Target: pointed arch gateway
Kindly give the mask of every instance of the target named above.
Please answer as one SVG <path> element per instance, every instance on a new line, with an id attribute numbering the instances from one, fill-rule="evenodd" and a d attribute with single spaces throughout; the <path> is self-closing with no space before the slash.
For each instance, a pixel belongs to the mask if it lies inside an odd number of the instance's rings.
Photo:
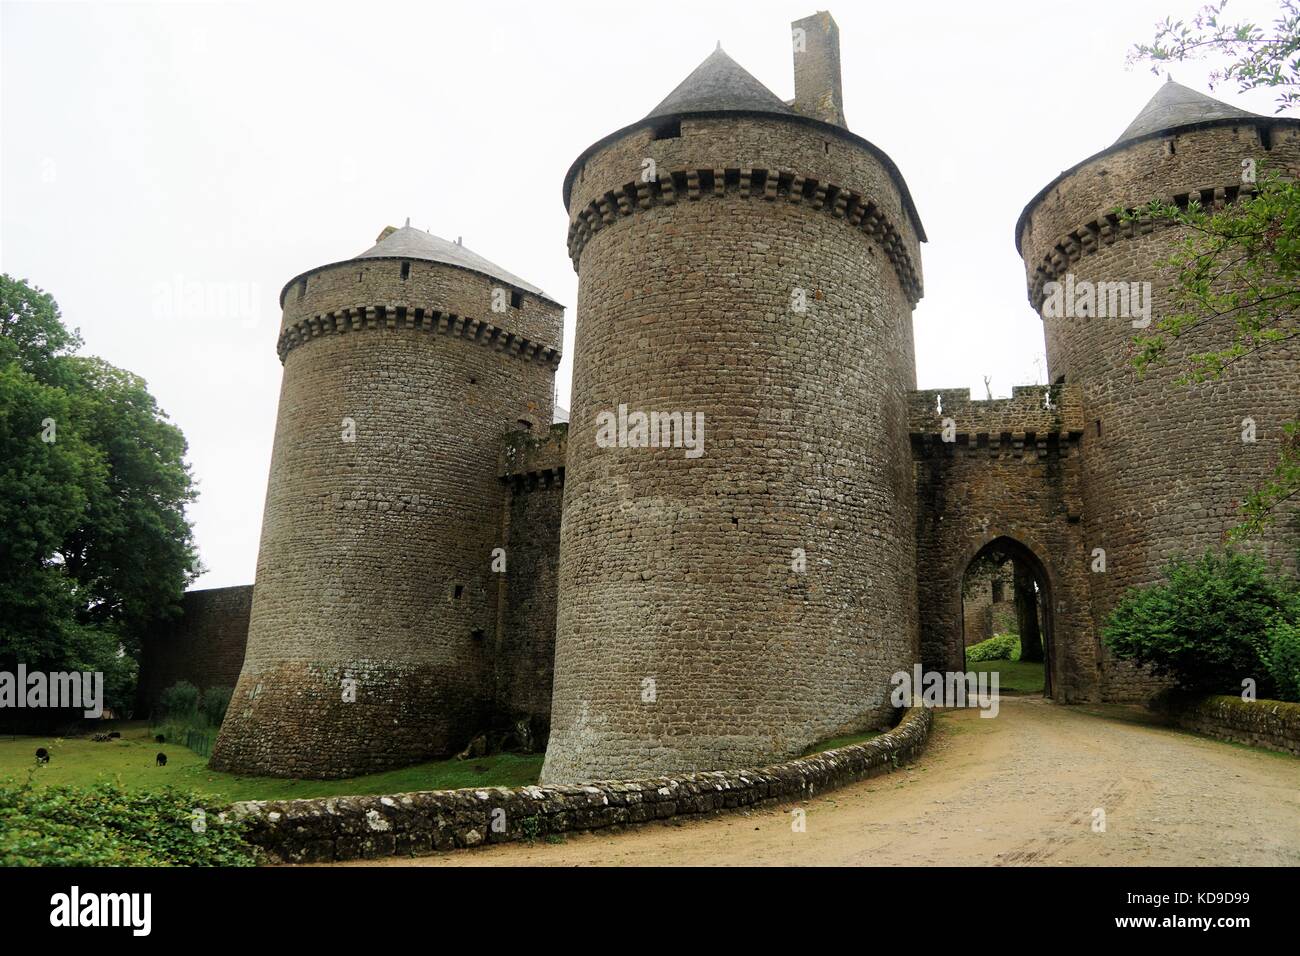
<path id="1" fill-rule="evenodd" d="M 1052 584 L 1046 563 L 1026 543 L 1007 535 L 998 535 L 980 546 L 968 560 L 964 569 L 961 593 L 963 608 L 959 638 L 960 647 L 952 651 L 953 660 L 961 653 L 963 670 L 975 670 L 974 663 L 966 659 L 966 650 L 974 643 L 992 637 L 991 633 L 972 634 L 971 604 L 983 609 L 981 589 L 1000 584 L 1008 577 L 1012 578 L 1010 600 L 1001 602 L 1014 605 L 1016 632 L 1020 639 L 1020 662 L 1041 663 L 1043 677 L 1042 692 L 1044 697 L 1053 698 L 1054 643 Z M 987 610 L 992 613 L 996 602 L 990 601 Z M 1002 685 L 1007 688 L 1008 682 L 1004 678 Z"/>

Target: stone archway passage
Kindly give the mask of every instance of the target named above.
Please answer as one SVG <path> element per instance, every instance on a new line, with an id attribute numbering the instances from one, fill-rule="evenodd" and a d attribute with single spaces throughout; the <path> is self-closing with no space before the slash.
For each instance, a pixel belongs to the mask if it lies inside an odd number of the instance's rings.
<path id="1" fill-rule="evenodd" d="M 966 390 L 918 391 L 910 395 L 910 425 L 916 493 L 919 658 L 926 670 L 964 671 L 962 583 L 967 567 L 980 552 L 998 539 L 1009 539 L 1040 580 L 1049 609 L 1051 653 L 1048 678 L 1053 699 L 1069 703 L 1099 699 L 1100 647 L 1091 607 L 1088 562 L 1081 522 L 1079 439 L 1083 428 L 1077 390 L 1065 385 L 1017 387 L 1010 399 L 972 401 Z"/>
<path id="2" fill-rule="evenodd" d="M 967 586 L 971 574 L 983 568 L 1012 568 L 1016 626 L 1021 642 L 1021 661 L 1043 664 L 1043 696 L 1052 698 L 1053 620 L 1050 578 L 1042 559 L 1023 543 L 1009 536 L 1000 536 L 988 542 L 972 557 L 963 573 L 962 597 L 964 605 L 969 597 Z M 951 657 L 955 660 L 958 652 L 964 653 L 970 643 L 964 631 L 968 615 L 962 614 L 963 633 L 952 635 Z M 971 668 L 963 656 L 963 671 Z"/>

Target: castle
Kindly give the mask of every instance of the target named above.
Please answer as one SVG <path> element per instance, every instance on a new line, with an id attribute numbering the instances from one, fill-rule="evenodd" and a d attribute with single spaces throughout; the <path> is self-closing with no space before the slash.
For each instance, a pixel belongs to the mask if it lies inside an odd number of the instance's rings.
<path id="1" fill-rule="evenodd" d="M 1049 694 L 1060 702 L 1143 699 L 1156 684 L 1102 648 L 1100 624 L 1125 588 L 1155 580 L 1167 559 L 1215 544 L 1238 519 L 1239 502 L 1276 465 L 1282 428 L 1300 405 L 1300 358 L 1292 345 L 1252 355 L 1212 385 L 1178 386 L 1177 358 L 1203 344 L 1196 334 L 1179 343 L 1169 365 L 1139 377 L 1131 362 L 1132 321 L 1056 309 L 1062 284 L 1149 283 L 1152 316 L 1169 308 L 1169 274 L 1158 265 L 1179 239 L 1175 230 L 1115 215 L 1153 200 L 1231 204 L 1239 194 L 1243 158 L 1300 169 L 1300 120 L 1254 116 L 1169 81 L 1114 143 L 1063 172 L 1030 200 L 1014 229 L 1031 303 L 1043 315 L 1050 385 L 1017 388 L 1010 399 L 972 401 L 967 390 L 916 390 L 911 311 L 922 295 L 922 222 L 899 168 L 878 148 L 847 128 L 841 93 L 838 28 L 826 12 L 793 23 L 795 98 L 785 103 L 718 48 L 650 113 L 584 149 L 564 179 L 568 250 L 580 280 L 570 423 L 551 426 L 564 310 L 540 290 L 460 245 L 408 227 L 385 230 L 366 253 L 304 272 L 284 286 L 279 350 L 284 371 L 255 588 L 192 595 L 185 632 L 247 644 L 243 655 L 202 652 L 203 636 L 174 645 L 228 673 L 241 656 L 237 688 L 211 760 L 221 770 L 305 777 L 349 776 L 454 753 L 485 727 L 512 723 L 549 734 L 542 780 L 557 783 L 765 765 L 823 739 L 887 724 L 889 675 L 913 667 L 964 670 L 961 579 L 974 558 L 996 547 L 1032 568 L 1040 591 Z M 1297 532 L 1281 521 L 1261 547 L 1294 568 Z M 185 666 L 146 658 L 146 674 L 181 675 Z M 1257 442 L 1240 440 L 1243 419 L 1253 420 Z"/>

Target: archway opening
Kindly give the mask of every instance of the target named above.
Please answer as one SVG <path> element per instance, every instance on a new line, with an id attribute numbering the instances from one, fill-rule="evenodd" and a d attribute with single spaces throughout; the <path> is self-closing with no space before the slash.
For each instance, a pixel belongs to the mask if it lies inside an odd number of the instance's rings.
<path id="1" fill-rule="evenodd" d="M 1001 693 L 1052 695 L 1052 620 L 1049 578 L 1040 559 L 1025 544 L 1004 535 L 989 542 L 971 559 L 963 575 L 962 588 L 961 646 L 966 671 L 998 671 Z"/>

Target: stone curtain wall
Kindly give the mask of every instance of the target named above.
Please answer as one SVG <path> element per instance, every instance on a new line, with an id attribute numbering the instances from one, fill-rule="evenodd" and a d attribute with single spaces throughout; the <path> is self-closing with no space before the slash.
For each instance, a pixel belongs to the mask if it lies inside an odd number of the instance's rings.
<path id="1" fill-rule="evenodd" d="M 309 329 L 281 340 L 284 372 L 245 665 L 211 760 L 214 769 L 292 777 L 343 777 L 400 766 L 455 753 L 489 721 L 494 705 L 493 641 L 499 618 L 500 583 L 491 570 L 491 549 L 503 546 L 498 460 L 501 436 L 527 422 L 537 429 L 550 424 L 562 318 L 560 306 L 526 293 L 520 309 L 492 313 L 492 292 L 501 282 L 460 268 L 416 260 L 402 279 L 403 260 L 363 260 L 328 266 L 290 284 L 284 294 L 283 330 Z M 345 418 L 355 423 L 354 441 L 344 440 Z M 344 681 L 354 681 L 355 700 L 347 701 Z"/>
<path id="2" fill-rule="evenodd" d="M 250 839 L 277 860 L 292 863 L 337 861 L 424 853 L 542 837 L 551 834 L 600 829 L 807 799 L 830 789 L 890 771 L 920 755 L 934 719 L 931 709 L 913 708 L 894 729 L 870 741 L 755 770 L 706 772 L 622 782 L 601 782 L 578 786 L 539 786 L 426 792 L 381 796 L 236 803 L 233 813 L 252 822 Z"/>
<path id="3" fill-rule="evenodd" d="M 1054 697 L 1065 702 L 1097 699 L 1099 682 L 1097 638 L 1087 608 L 1088 553 L 1084 550 L 1079 524 L 1082 505 L 1079 483 L 1082 474 L 1077 438 L 1082 425 L 1078 390 L 1072 386 L 1051 388 L 1052 408 L 1047 407 L 1047 386 L 1016 387 L 1010 400 L 972 401 L 967 390 L 918 390 L 909 396 L 917 504 L 916 533 L 920 619 L 920 659 L 929 670 L 954 671 L 964 670 L 961 585 L 969 563 L 987 543 L 1006 536 L 1026 547 L 1043 566 L 1048 579 L 1052 609 L 1052 673 Z M 954 442 L 942 441 L 943 419 L 952 419 Z"/>
<path id="4" fill-rule="evenodd" d="M 162 692 L 176 682 L 185 680 L 204 691 L 212 687 L 235 687 L 244 660 L 252 601 L 253 585 L 189 591 L 182 597 L 182 617 L 158 627 L 145 638 L 138 696 L 139 716 L 147 716 L 157 703 Z"/>
<path id="5" fill-rule="evenodd" d="M 553 673 L 560 531 L 565 465 L 567 424 L 557 424 L 539 435 L 520 431 L 505 438 L 499 465 L 505 496 L 503 540 L 507 542 L 507 570 L 504 580 L 505 593 L 495 655 L 496 695 L 500 719 L 511 721 L 526 717 L 536 719 L 542 731 L 549 727 Z"/>
<path id="6" fill-rule="evenodd" d="M 1219 739 L 1259 747 L 1300 757 L 1300 704 L 1269 700 L 1245 701 L 1235 696 L 1213 696 L 1195 702 L 1176 706 L 1172 716 L 1179 727 Z"/>
<path id="7" fill-rule="evenodd" d="M 1078 602 L 1092 609 L 1094 627 L 1099 629 L 1126 587 L 1154 583 L 1169 560 L 1220 545 L 1224 532 L 1240 521 L 1240 501 L 1270 475 L 1279 457 L 1282 425 L 1300 409 L 1300 351 L 1292 342 L 1241 360 L 1218 382 L 1189 387 L 1175 383 L 1185 354 L 1229 344 L 1194 334 L 1175 345 L 1170 364 L 1140 377 L 1132 364 L 1132 338 L 1141 332 L 1126 318 L 1045 318 L 1049 374 L 1082 389 L 1083 546 L 1106 549 L 1107 572 L 1087 575 L 1088 592 Z M 1154 199 L 1186 202 L 1189 195 L 1217 204 L 1231 200 L 1241 187 L 1241 161 L 1246 158 L 1300 172 L 1300 126 L 1265 121 L 1266 134 L 1251 121 L 1154 136 L 1089 159 L 1059 179 L 1024 210 L 1017 239 L 1025 261 L 1031 303 L 1041 311 L 1045 282 L 1072 274 L 1077 281 L 1151 281 L 1154 298 L 1152 328 L 1169 309 L 1171 276 L 1156 264 L 1172 253 L 1181 236 L 1168 226 L 1120 226 L 1109 213 L 1116 207 L 1138 207 Z M 1116 700 L 1148 698 L 1159 684 L 1126 662 L 1102 659 L 1105 695 Z M 1294 569 L 1300 536 L 1284 514 L 1263 539 L 1268 555 Z M 1257 443 L 1242 442 L 1243 418 L 1255 420 Z"/>
<path id="8" fill-rule="evenodd" d="M 882 725 L 888 714 L 888 677 L 911 664 L 915 645 L 915 578 L 905 393 L 915 385 L 910 312 L 919 289 L 917 237 L 894 181 L 874 153 L 802 122 L 744 117 L 682 120 L 680 137 L 652 141 L 649 130 L 635 131 L 592 154 L 573 185 L 571 245 L 580 273 L 577 338 L 562 534 L 552 731 L 543 778 L 547 783 L 756 765 L 794 755 L 821 738 Z M 692 460 L 679 448 L 597 447 L 597 416 L 624 403 L 633 411 L 704 414 L 704 454 Z M 655 158 L 661 175 L 653 188 L 622 189 L 641 172 L 643 156 Z M 792 309 L 794 290 L 805 290 L 806 313 Z M 793 571 L 797 548 L 806 555 L 806 571 Z"/>

